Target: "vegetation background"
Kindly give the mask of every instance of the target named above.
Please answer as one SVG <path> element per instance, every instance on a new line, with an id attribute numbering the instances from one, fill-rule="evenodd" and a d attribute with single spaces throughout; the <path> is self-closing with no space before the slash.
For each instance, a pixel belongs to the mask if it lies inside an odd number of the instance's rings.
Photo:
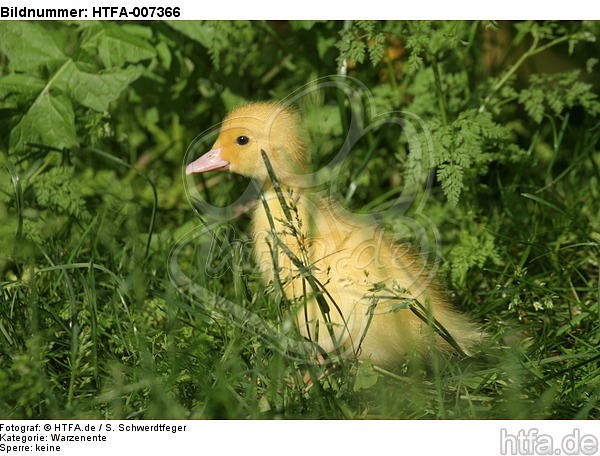
<path id="1" fill-rule="evenodd" d="M 0 418 L 600 418 L 600 116 L 598 64 L 600 24 L 593 22 L 399 22 L 395 21 L 167 22 L 136 23 L 80 22 L 0 22 Z M 432 358 L 427 364 L 408 363 L 391 372 L 352 361 L 323 370 L 298 364 L 265 340 L 207 312 L 206 306 L 177 289 L 169 277 L 168 255 L 179 239 L 202 223 L 188 201 L 183 171 L 185 152 L 197 135 L 219 122 L 231 107 L 250 100 L 279 100 L 316 79 L 345 72 L 369 89 L 377 112 L 401 110 L 421 117 L 431 133 L 436 178 L 424 212 L 438 229 L 442 244 L 440 275 L 452 290 L 455 304 L 481 324 L 491 336 L 475 358 Z M 338 188 L 347 206 L 358 212 L 388 208 L 415 171 L 409 148 L 394 132 L 384 130 L 362 137 L 342 167 Z M 342 144 L 347 130 L 348 103 L 332 90 L 315 91 L 302 105 L 316 165 L 327 163 Z M 205 288 L 261 315 L 275 327 L 278 313 L 272 296 L 235 251 L 231 258 L 243 273 L 193 277 Z M 244 180 L 224 174 L 197 181 L 197 189 L 214 206 L 225 206 L 235 199 Z M 238 239 L 247 239 L 248 215 L 240 214 L 229 223 Z M 190 269 L 204 263 L 190 251 Z M 314 382 L 308 386 L 301 380 L 307 369 Z"/>

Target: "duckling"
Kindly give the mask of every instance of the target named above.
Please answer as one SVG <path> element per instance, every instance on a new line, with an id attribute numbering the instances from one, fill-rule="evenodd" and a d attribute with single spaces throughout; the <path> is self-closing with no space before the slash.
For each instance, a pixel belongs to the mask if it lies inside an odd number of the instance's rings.
<path id="1" fill-rule="evenodd" d="M 255 257 L 266 283 L 278 279 L 289 302 L 295 306 L 291 313 L 303 336 L 317 343 L 324 352 L 330 354 L 352 354 L 361 359 L 371 359 L 374 364 L 389 368 L 400 365 L 408 354 L 425 354 L 435 347 L 442 351 L 458 350 L 467 353 L 481 338 L 481 331 L 464 316 L 454 311 L 437 285 L 432 282 L 430 271 L 421 264 L 418 256 L 405 246 L 394 242 L 386 232 L 380 229 L 371 216 L 361 216 L 345 211 L 341 205 L 312 191 L 310 181 L 307 177 L 307 153 L 299 114 L 293 109 L 269 101 L 241 106 L 230 112 L 223 122 L 218 137 L 211 150 L 187 166 L 186 174 L 224 170 L 257 180 L 262 186 L 263 204 L 258 204 L 252 215 L 252 225 Z M 273 182 L 267 168 L 269 163 L 276 178 Z"/>

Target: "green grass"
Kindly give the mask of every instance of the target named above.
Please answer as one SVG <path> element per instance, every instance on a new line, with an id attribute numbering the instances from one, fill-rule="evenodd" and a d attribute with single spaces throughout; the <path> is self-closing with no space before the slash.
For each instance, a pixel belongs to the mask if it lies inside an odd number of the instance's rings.
<path id="1" fill-rule="evenodd" d="M 589 56 L 597 55 L 597 48 L 579 44 L 571 62 L 584 73 L 580 80 L 564 74 L 555 95 L 541 81 L 514 78 L 539 48 L 555 41 L 557 52 L 569 55 L 561 46 L 580 32 L 599 31 L 593 24 L 558 25 L 520 24 L 504 68 L 483 68 L 480 41 L 485 23 L 393 23 L 363 24 L 340 24 L 240 24 L 248 40 L 239 44 L 228 24 L 219 24 L 224 41 L 208 45 L 181 24 L 175 29 L 161 23 L 118 28 L 114 35 L 131 33 L 145 43 L 144 75 L 124 86 L 105 114 L 82 104 L 77 92 L 66 92 L 75 112 L 74 130 L 79 146 L 57 143 L 47 133 L 32 135 L 24 145 L 14 132 L 34 101 L 6 90 L 2 77 L 25 72 L 43 79 L 57 69 L 52 65 L 22 69 L 2 40 L 0 70 L 0 156 L 0 418 L 348 418 L 467 419 L 600 418 L 600 113 L 593 101 L 598 86 L 581 86 Z M 455 305 L 483 326 L 489 337 L 472 358 L 434 355 L 423 361 L 413 359 L 391 371 L 351 360 L 324 368 L 290 355 L 277 328 L 281 312 L 273 284 L 263 284 L 251 262 L 248 213 L 235 213 L 215 225 L 210 213 L 196 213 L 192 195 L 221 208 L 233 203 L 250 183 L 230 174 L 201 176 L 194 184 L 182 179 L 185 151 L 197 134 L 216 123 L 234 103 L 255 97 L 281 99 L 316 76 L 336 72 L 337 56 L 356 62 L 349 70 L 368 87 L 379 110 L 406 110 L 419 116 L 430 129 L 435 150 L 430 158 L 439 170 L 421 214 L 410 207 L 404 218 L 392 211 L 382 214 L 382 222 L 410 238 L 403 221 L 414 220 L 418 245 L 429 245 L 442 262 L 438 278 L 447 285 Z M 403 184 L 424 198 L 423 181 L 409 181 L 415 153 L 391 125 L 359 137 L 335 182 L 341 202 L 356 211 L 384 211 L 392 207 Z M 305 117 L 316 170 L 329 162 L 343 143 L 352 113 L 338 90 L 323 88 L 309 91 L 298 103 Z M 380 33 L 409 43 L 399 61 L 378 61 L 372 40 Z M 212 234 L 192 229 L 219 226 L 219 246 L 230 246 L 228 255 L 210 255 Z M 59 23 L 52 33 L 69 43 L 86 30 Z M 256 39 L 278 46 L 268 62 L 257 59 Z M 75 59 L 102 67 L 84 51 L 69 54 Z M 230 46 L 248 47 L 242 57 L 224 51 Z M 187 281 L 178 282 L 171 261 L 176 261 Z M 340 45 L 351 36 L 357 43 L 348 49 Z M 483 103 L 490 115 L 474 115 Z M 526 40 L 528 48 L 519 50 L 518 37 Z M 211 145 L 197 143 L 196 155 Z M 446 37 L 460 36 L 461 45 Z"/>

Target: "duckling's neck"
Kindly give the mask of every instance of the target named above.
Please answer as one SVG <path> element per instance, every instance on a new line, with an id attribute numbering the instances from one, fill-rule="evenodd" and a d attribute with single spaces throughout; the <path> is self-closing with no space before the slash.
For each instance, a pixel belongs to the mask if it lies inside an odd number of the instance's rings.
<path id="1" fill-rule="evenodd" d="M 303 186 L 300 179 L 294 179 L 294 182 L 287 181 L 283 182 L 278 181 L 274 182 L 267 178 L 267 181 L 263 182 L 261 188 L 262 199 L 264 198 L 263 204 L 259 203 L 255 216 L 260 216 L 256 213 L 264 214 L 265 209 L 264 203 L 268 204 L 268 212 L 274 215 L 275 224 L 279 226 L 283 220 L 289 218 L 288 212 L 290 207 L 295 207 L 300 198 L 310 197 L 310 191 L 306 192 L 306 186 Z"/>
<path id="2" fill-rule="evenodd" d="M 300 196 L 300 192 L 293 186 L 283 183 L 278 183 L 274 185 L 270 180 L 268 183 L 264 183 L 261 192 L 269 206 L 272 208 L 274 204 L 278 209 L 282 202 L 284 200 L 286 205 L 294 205 L 297 200 Z M 263 205 L 259 203 L 259 207 Z"/>
<path id="3" fill-rule="evenodd" d="M 304 176 L 300 175 L 286 176 L 285 179 L 279 179 L 279 175 L 276 175 L 276 182 L 272 181 L 270 177 L 267 177 L 266 180 L 262 180 L 258 181 L 260 187 L 264 193 L 275 191 L 280 188 L 285 194 L 292 192 L 309 189 L 313 187 L 310 183 L 310 180 Z"/>

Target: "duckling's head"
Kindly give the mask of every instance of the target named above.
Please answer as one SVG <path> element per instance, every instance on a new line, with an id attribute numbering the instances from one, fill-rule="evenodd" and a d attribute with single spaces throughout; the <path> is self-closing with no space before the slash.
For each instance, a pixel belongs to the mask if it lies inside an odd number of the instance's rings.
<path id="1" fill-rule="evenodd" d="M 267 181 L 268 173 L 260 150 L 266 153 L 278 179 L 282 182 L 289 183 L 296 176 L 306 172 L 306 148 L 301 136 L 299 115 L 291 108 L 272 103 L 254 103 L 235 108 L 223 121 L 218 137 L 211 150 L 186 167 L 186 174 L 199 173 L 218 170 L 225 170 L 262 181 Z"/>

